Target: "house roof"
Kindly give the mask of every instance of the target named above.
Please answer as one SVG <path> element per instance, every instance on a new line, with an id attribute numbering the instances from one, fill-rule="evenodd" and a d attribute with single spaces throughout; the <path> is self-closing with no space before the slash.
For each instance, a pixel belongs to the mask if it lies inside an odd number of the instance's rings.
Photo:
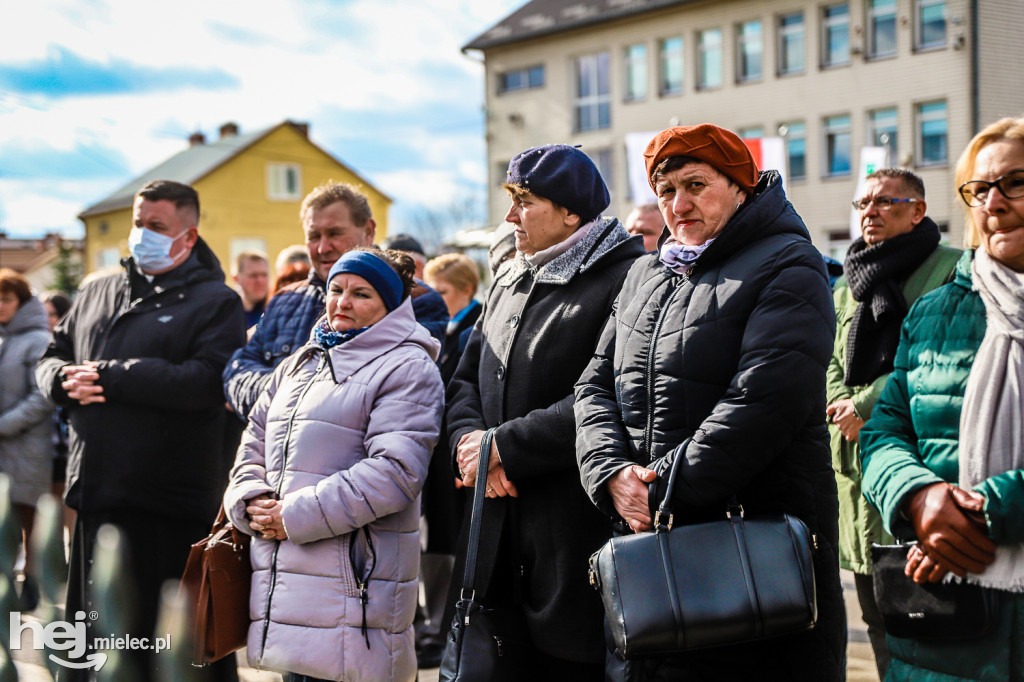
<path id="1" fill-rule="evenodd" d="M 462 50 L 482 50 L 588 26 L 690 2 L 696 0 L 532 0 L 465 45 Z"/>
<path id="2" fill-rule="evenodd" d="M 86 208 L 77 218 L 81 219 L 120 209 L 131 207 L 137 190 L 149 181 L 161 179 L 193 184 L 282 126 L 291 126 L 308 138 L 308 126 L 290 121 L 284 122 L 252 133 L 231 135 L 212 142 L 194 144 L 141 174 L 98 202 Z M 373 186 L 352 169 L 345 166 L 366 185 Z M 333 156 L 310 141 L 309 143 L 333 159 Z"/>

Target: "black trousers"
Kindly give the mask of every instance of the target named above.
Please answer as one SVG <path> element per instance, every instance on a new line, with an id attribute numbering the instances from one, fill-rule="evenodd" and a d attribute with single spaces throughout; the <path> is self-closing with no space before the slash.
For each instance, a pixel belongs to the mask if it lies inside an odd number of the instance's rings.
<path id="1" fill-rule="evenodd" d="M 884 622 L 874 595 L 873 584 L 873 577 L 869 575 L 854 573 L 855 585 L 863 620 L 867 626 L 867 630 L 880 680 L 884 680 L 890 658 L 887 646 Z"/>
<path id="2" fill-rule="evenodd" d="M 166 581 L 180 582 L 191 545 L 207 535 L 212 522 L 198 522 L 131 509 L 78 513 L 72 545 L 66 605 L 67 620 L 73 620 L 77 611 L 101 613 L 104 607 L 95 591 L 91 574 L 98 531 L 103 524 L 112 524 L 120 530 L 126 551 L 124 558 L 128 581 L 115 587 L 115 592 L 104 602 L 131 615 L 127 622 L 126 632 L 97 632 L 92 626 L 92 620 L 87 618 L 90 642 L 93 637 L 125 636 L 150 639 L 166 634 L 155 632 L 159 609 L 161 588 Z M 140 680 L 154 680 L 159 667 L 169 664 L 171 659 L 166 651 L 157 656 L 150 650 L 126 650 L 128 664 L 134 668 Z M 205 669 L 209 681 L 238 682 L 235 656 L 229 656 Z M 86 682 L 92 670 L 61 670 L 60 681 Z"/>

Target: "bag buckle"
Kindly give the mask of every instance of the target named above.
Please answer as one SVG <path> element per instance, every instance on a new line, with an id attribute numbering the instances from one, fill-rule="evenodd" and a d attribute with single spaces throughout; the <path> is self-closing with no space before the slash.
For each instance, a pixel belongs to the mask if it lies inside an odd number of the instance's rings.
<path id="1" fill-rule="evenodd" d="M 656 530 L 660 531 L 662 528 L 661 520 L 662 510 L 657 510 L 655 515 L 653 524 Z M 674 524 L 674 513 L 669 512 L 667 526 L 664 527 L 664 530 L 671 530 Z"/>
<path id="2" fill-rule="evenodd" d="M 744 510 L 742 505 L 737 504 L 736 507 L 728 507 L 726 513 L 728 519 L 732 519 L 735 512 L 741 519 L 744 517 Z"/>

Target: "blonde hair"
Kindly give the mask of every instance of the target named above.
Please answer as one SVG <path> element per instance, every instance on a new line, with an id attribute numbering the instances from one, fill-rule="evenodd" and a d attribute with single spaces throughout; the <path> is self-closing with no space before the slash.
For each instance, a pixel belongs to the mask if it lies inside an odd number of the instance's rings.
<path id="1" fill-rule="evenodd" d="M 973 178 L 976 158 L 982 149 L 995 142 L 1002 140 L 1016 140 L 1024 142 L 1024 117 L 1006 117 L 987 126 L 972 138 L 958 160 L 955 171 L 955 184 L 957 189 Z M 977 227 L 974 222 L 974 216 L 970 208 L 965 206 L 965 217 L 964 248 L 973 249 L 979 247 L 980 241 Z"/>
<path id="2" fill-rule="evenodd" d="M 428 261 L 424 268 L 424 279 L 443 279 L 459 290 L 470 290 L 475 293 L 479 285 L 480 278 L 477 264 L 470 257 L 460 253 L 447 253 Z"/>

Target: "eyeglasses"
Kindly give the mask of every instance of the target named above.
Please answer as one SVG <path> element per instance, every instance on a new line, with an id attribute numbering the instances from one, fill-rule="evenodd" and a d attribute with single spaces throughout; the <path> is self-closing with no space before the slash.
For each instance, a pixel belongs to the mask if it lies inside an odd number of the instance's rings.
<path id="1" fill-rule="evenodd" d="M 874 198 L 863 198 L 852 201 L 852 206 L 859 211 L 865 211 L 872 203 L 879 211 L 885 211 L 890 209 L 894 203 L 914 203 L 922 200 L 911 198 L 898 198 L 876 197 Z"/>
<path id="2" fill-rule="evenodd" d="M 965 183 L 959 187 L 959 193 L 964 202 L 970 207 L 981 207 L 987 202 L 990 190 L 994 187 L 1007 199 L 1016 199 L 1024 197 L 1024 170 L 1011 170 L 994 181 L 973 180 Z"/>

